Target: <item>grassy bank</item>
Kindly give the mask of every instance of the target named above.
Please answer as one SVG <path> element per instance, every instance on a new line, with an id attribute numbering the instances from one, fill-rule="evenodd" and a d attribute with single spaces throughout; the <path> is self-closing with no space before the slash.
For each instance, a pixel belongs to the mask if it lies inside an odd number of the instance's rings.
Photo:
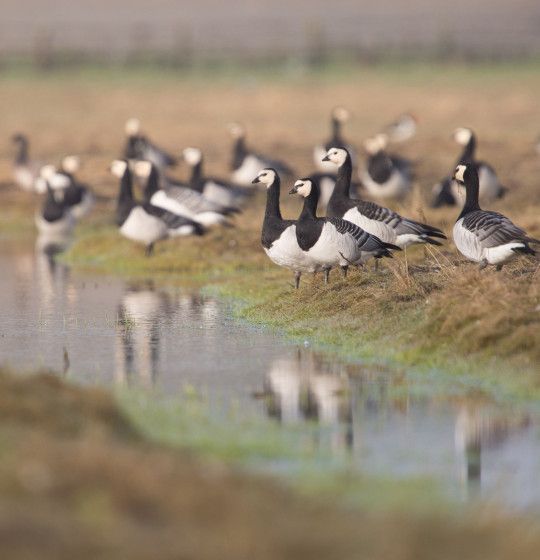
<path id="1" fill-rule="evenodd" d="M 341 102 L 352 109 L 355 117 L 346 127 L 347 137 L 358 144 L 401 111 L 412 110 L 420 117 L 419 133 L 414 140 L 398 150 L 416 162 L 417 182 L 413 196 L 398 210 L 451 232 L 457 210 L 432 210 L 428 207 L 431 185 L 451 169 L 459 148 L 448 138 L 455 126 L 469 125 L 479 133 L 479 157 L 493 163 L 509 191 L 506 198 L 491 205 L 539 237 L 540 191 L 536 188 L 540 162 L 533 149 L 540 113 L 536 94 L 540 81 L 535 62 L 511 65 L 467 65 L 391 64 L 369 67 L 328 68 L 324 73 L 292 74 L 225 72 L 208 87 L 213 73 L 199 75 L 130 71 L 97 74 L 90 71 L 18 76 L 14 74 L 0 86 L 0 100 L 13 109 L 6 116 L 6 129 L 31 131 L 34 154 L 53 161 L 66 152 L 81 152 L 85 164 L 82 175 L 103 198 L 89 222 L 79 227 L 76 243 L 65 259 L 75 266 L 125 275 L 150 275 L 166 282 L 192 283 L 231 299 L 240 317 L 282 329 L 287 333 L 356 359 L 374 359 L 423 368 L 442 368 L 463 375 L 473 372 L 488 385 L 494 382 L 514 394 L 539 395 L 540 327 L 538 261 L 521 260 L 498 273 L 488 270 L 480 272 L 459 258 L 450 240 L 442 249 L 418 248 L 408 252 L 408 267 L 402 254 L 387 262 L 378 274 L 369 267 L 344 281 L 335 274 L 329 287 L 321 286 L 321 279 L 304 279 L 300 292 L 293 291 L 290 275 L 269 263 L 258 243 L 264 195 L 257 196 L 232 230 L 215 231 L 201 239 L 163 242 L 152 259 L 144 259 L 141 249 L 120 238 L 111 223 L 117 186 L 105 169 L 121 147 L 124 119 L 137 114 L 152 137 L 175 153 L 188 144 L 204 148 L 209 174 L 226 175 L 230 144 L 224 124 L 232 119 L 247 123 L 250 142 L 259 149 L 290 161 L 302 176 L 312 170 L 311 148 L 328 134 L 327 115 L 331 107 Z M 32 234 L 33 200 L 7 187 L 3 192 L 0 231 L 13 237 Z M 7 148 L 0 152 L 0 176 L 5 184 L 9 179 L 10 152 Z M 283 195 L 284 215 L 294 217 L 298 212 L 298 202 Z"/>
<path id="2" fill-rule="evenodd" d="M 73 387 L 50 375 L 15 377 L 0 373 L 0 438 L 1 442 L 0 465 L 0 555 L 13 560 L 38 557 L 42 559 L 87 558 L 258 558 L 356 558 L 449 559 L 458 558 L 536 558 L 540 543 L 539 528 L 528 519 L 509 519 L 473 511 L 457 518 L 452 516 L 372 512 L 373 508 L 349 510 L 303 498 L 281 486 L 260 477 L 236 474 L 220 462 L 199 459 L 167 446 L 149 442 L 121 412 L 110 396 L 99 390 Z"/>

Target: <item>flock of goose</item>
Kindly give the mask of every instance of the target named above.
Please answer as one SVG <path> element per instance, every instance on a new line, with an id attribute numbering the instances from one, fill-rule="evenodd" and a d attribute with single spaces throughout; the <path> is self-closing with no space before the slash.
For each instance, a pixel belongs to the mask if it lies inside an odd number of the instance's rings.
<path id="1" fill-rule="evenodd" d="M 149 140 L 137 119 L 129 119 L 125 129 L 127 139 L 122 158 L 111 162 L 110 171 L 119 181 L 116 211 L 116 223 L 122 235 L 145 246 L 147 255 L 151 255 L 155 242 L 169 237 L 203 235 L 209 227 L 231 227 L 233 216 L 240 211 L 260 183 L 266 188 L 267 198 L 261 241 L 265 252 L 273 262 L 292 271 L 298 289 L 302 273 L 322 272 L 327 283 L 331 269 L 339 268 L 345 277 L 350 266 L 361 266 L 369 260 L 392 257 L 393 253 L 417 244 L 441 245 L 446 238 L 445 233 L 436 227 L 407 218 L 388 208 L 362 198 L 361 193 L 379 201 L 401 200 L 410 192 L 414 178 L 412 162 L 389 151 L 389 144 L 409 140 L 416 133 L 416 118 L 406 113 L 363 144 L 367 157 L 364 165 L 360 166 L 353 146 L 344 138 L 342 129 L 349 116 L 348 111 L 339 106 L 331 112 L 331 137 L 313 149 L 316 170 L 310 175 L 295 181 L 289 193 L 303 198 L 303 208 L 297 220 L 283 219 L 280 208 L 281 177 L 295 177 L 294 170 L 284 162 L 259 154 L 248 147 L 244 128 L 236 123 L 228 128 L 234 142 L 230 179 L 206 176 L 202 151 L 192 147 L 184 149 L 180 159 L 190 167 L 190 179 L 183 182 L 172 177 L 169 171 L 179 160 Z M 434 187 L 432 206 L 461 205 L 462 209 L 453 228 L 454 244 L 466 258 L 484 267 L 494 265 L 498 269 L 519 254 L 536 254 L 530 245 L 540 243 L 500 213 L 480 209 L 480 205 L 502 197 L 506 192 L 491 165 L 476 159 L 476 136 L 471 129 L 458 128 L 452 138 L 462 147 L 454 171 Z M 17 147 L 13 170 L 15 181 L 23 190 L 44 194 L 44 203 L 36 218 L 38 230 L 51 236 L 67 234 L 91 209 L 95 200 L 91 189 L 76 177 L 81 164 L 77 156 L 67 156 L 57 165 L 41 165 L 30 159 L 28 140 L 23 134 L 17 134 L 12 138 Z M 142 200 L 137 200 L 134 193 L 134 183 L 142 186 Z M 359 169 L 356 178 L 352 174 L 356 165 Z M 318 215 L 318 208 L 325 216 Z"/>

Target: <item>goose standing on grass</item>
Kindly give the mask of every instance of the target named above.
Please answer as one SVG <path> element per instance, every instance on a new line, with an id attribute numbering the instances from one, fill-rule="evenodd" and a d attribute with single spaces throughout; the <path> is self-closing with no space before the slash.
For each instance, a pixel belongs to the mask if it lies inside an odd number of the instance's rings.
<path id="1" fill-rule="evenodd" d="M 122 235 L 131 240 L 145 245 L 147 257 L 152 254 L 155 243 L 170 236 L 174 232 L 185 226 L 191 227 L 191 222 L 182 217 L 147 203 L 141 205 L 135 201 L 133 194 L 133 186 L 132 173 L 126 160 L 115 160 L 111 166 L 111 172 L 117 177 L 121 178 L 120 188 L 117 202 L 116 221 Z"/>
<path id="2" fill-rule="evenodd" d="M 412 113 L 404 113 L 395 120 L 383 128 L 382 133 L 386 135 L 391 143 L 399 143 L 407 141 L 416 135 L 417 125 L 417 118 Z"/>
<path id="3" fill-rule="evenodd" d="M 70 235 L 75 225 L 75 221 L 63 198 L 61 191 L 52 189 L 46 182 L 45 188 L 46 196 L 41 211 L 36 214 L 35 220 L 36 226 L 40 234 L 50 237 L 55 236 L 62 237 Z"/>
<path id="4" fill-rule="evenodd" d="M 438 228 L 408 219 L 389 209 L 372 202 L 350 198 L 349 193 L 352 171 L 352 165 L 348 152 L 342 148 L 331 148 L 324 158 L 338 166 L 338 174 L 335 188 L 327 208 L 327 217 L 342 218 L 351 222 L 388 243 L 394 244 L 401 248 L 406 248 L 413 244 L 424 244 L 441 245 L 440 239 L 446 239 L 445 234 Z"/>
<path id="5" fill-rule="evenodd" d="M 192 147 L 188 147 L 182 151 L 183 160 L 187 163 L 191 170 L 191 174 L 188 185 L 192 189 L 202 194 L 208 200 L 226 207 L 239 208 L 253 192 L 252 186 L 248 187 L 242 187 L 218 178 L 205 176 L 203 168 L 203 156 L 200 149 Z"/>
<path id="6" fill-rule="evenodd" d="M 293 171 L 285 162 L 273 159 L 250 150 L 246 145 L 245 137 L 246 135 L 244 127 L 236 123 L 232 123 L 227 127 L 234 141 L 231 165 L 231 177 L 233 182 L 240 185 L 251 186 L 253 177 L 263 168 L 268 168 L 275 169 L 280 175 L 293 176 Z"/>
<path id="7" fill-rule="evenodd" d="M 222 206 L 208 200 L 200 193 L 180 183 L 171 184 L 167 178 L 161 177 L 157 166 L 147 161 L 137 161 L 134 168 L 136 176 L 147 181 L 144 190 L 144 200 L 154 206 L 194 221 L 205 227 L 217 225 L 232 226 L 227 217 L 238 210 L 236 209 Z"/>
<path id="8" fill-rule="evenodd" d="M 88 214 L 94 206 L 94 197 L 88 185 L 84 184 L 77 180 L 75 174 L 80 170 L 80 158 L 77 156 L 65 156 L 62 160 L 59 172 L 69 178 L 70 182 L 69 186 L 64 191 L 64 199 L 65 203 L 69 208 L 74 218 L 79 220 Z"/>
<path id="9" fill-rule="evenodd" d="M 355 152 L 351 145 L 343 138 L 342 131 L 343 125 L 350 120 L 350 114 L 348 110 L 343 107 L 335 107 L 331 113 L 331 136 L 326 142 L 315 147 L 313 153 L 316 169 L 322 173 L 335 174 L 335 167 L 331 164 L 322 160 L 329 149 L 334 146 L 346 148 L 351 156 L 354 166 L 355 156 Z M 321 190 L 321 194 L 324 194 L 324 190 Z"/>
<path id="10" fill-rule="evenodd" d="M 464 147 L 455 165 L 465 165 L 473 163 L 477 166 L 480 187 L 479 194 L 479 200 L 483 202 L 489 202 L 503 197 L 507 190 L 500 182 L 493 167 L 489 164 L 483 161 L 476 161 L 476 149 L 477 141 L 474 132 L 468 128 L 461 127 L 455 130 L 452 136 L 455 142 Z M 433 196 L 432 207 L 439 207 L 447 205 L 451 206 L 459 204 L 463 204 L 465 195 L 452 179 L 452 176 L 447 176 L 433 187 Z"/>
<path id="11" fill-rule="evenodd" d="M 453 236 L 457 249 L 468 259 L 479 264 L 481 270 L 488 265 L 495 265 L 498 271 L 506 263 L 520 254 L 535 255 L 535 251 L 530 247 L 529 243 L 540 243 L 540 240 L 529 237 L 524 230 L 514 224 L 505 216 L 497 212 L 481 210 L 479 203 L 479 177 L 477 165 L 473 163 L 457 165 L 454 177 L 458 184 L 465 187 L 466 195 L 464 207 L 454 226 Z"/>
<path id="12" fill-rule="evenodd" d="M 253 180 L 253 184 L 262 183 L 267 188 L 267 200 L 262 229 L 261 240 L 264 251 L 275 264 L 293 271 L 295 280 L 295 289 L 299 288 L 301 273 L 314 273 L 322 269 L 311 257 L 304 253 L 298 244 L 296 233 L 296 222 L 292 220 L 284 220 L 281 215 L 280 204 L 280 178 L 275 169 L 265 167 Z"/>
<path id="13" fill-rule="evenodd" d="M 125 129 L 127 139 L 124 151 L 124 155 L 125 159 L 148 160 L 162 170 L 168 167 L 174 167 L 177 163 L 176 158 L 149 140 L 141 131 L 141 125 L 139 120 L 135 118 L 131 118 L 126 122 Z"/>
<path id="14" fill-rule="evenodd" d="M 411 163 L 407 160 L 387 153 L 388 137 L 384 134 L 378 134 L 373 138 L 366 140 L 364 146 L 368 156 L 365 168 L 359 171 L 359 178 L 369 195 L 378 199 L 386 199 L 401 200 L 410 192 L 412 185 L 412 176 Z"/>
<path id="15" fill-rule="evenodd" d="M 361 265 L 371 258 L 393 257 L 390 250 L 401 250 L 397 246 L 383 241 L 350 222 L 339 218 L 327 218 L 317 217 L 316 213 L 319 196 L 319 186 L 308 177 L 295 182 L 289 194 L 298 194 L 304 198 L 304 205 L 296 225 L 296 236 L 298 244 L 304 253 L 318 263 L 325 273 L 324 279 L 327 284 L 330 272 L 332 268 L 339 266 L 345 278 L 350 265 Z"/>
<path id="16" fill-rule="evenodd" d="M 148 161 L 140 161 L 135 163 L 137 177 L 146 179 L 146 184 L 144 190 L 144 208 L 150 208 L 154 215 L 158 215 L 165 221 L 168 226 L 168 233 L 169 237 L 174 237 L 194 235 L 203 235 L 205 232 L 203 225 L 190 216 L 164 208 L 152 202 L 152 193 L 157 192 L 159 183 L 159 172 L 156 166 Z"/>
<path id="17" fill-rule="evenodd" d="M 29 152 L 29 141 L 25 134 L 17 133 L 12 136 L 12 142 L 16 145 L 16 150 L 13 167 L 13 177 L 17 185 L 25 191 L 35 191 L 35 183 L 39 175 L 41 167 L 40 163 L 30 159 Z"/>

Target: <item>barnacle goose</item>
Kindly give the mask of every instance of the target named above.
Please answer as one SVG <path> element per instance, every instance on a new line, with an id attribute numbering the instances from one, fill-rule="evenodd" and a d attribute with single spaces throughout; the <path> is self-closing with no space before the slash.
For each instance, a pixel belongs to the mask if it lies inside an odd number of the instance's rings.
<path id="1" fill-rule="evenodd" d="M 366 165 L 359 173 L 359 178 L 367 192 L 374 198 L 399 200 L 405 198 L 412 186 L 412 176 L 411 163 L 407 160 L 394 155 L 390 155 L 386 150 L 389 138 L 384 134 L 377 134 L 376 136 L 365 141 L 364 146 L 368 156 Z"/>
<path id="2" fill-rule="evenodd" d="M 150 141 L 141 131 L 141 125 L 139 120 L 135 118 L 131 118 L 126 122 L 125 129 L 127 139 L 124 151 L 124 157 L 127 159 L 144 160 L 148 160 L 161 169 L 175 166 L 177 162 L 176 158 Z"/>
<path id="3" fill-rule="evenodd" d="M 271 168 L 281 175 L 292 176 L 294 171 L 284 162 L 266 157 L 251 150 L 246 146 L 245 137 L 245 129 L 237 123 L 231 123 L 228 127 L 230 134 L 234 140 L 233 149 L 233 155 L 231 163 L 231 177 L 234 182 L 240 185 L 250 185 L 254 176 L 263 168 Z"/>
<path id="4" fill-rule="evenodd" d="M 355 160 L 355 153 L 353 148 L 344 139 L 342 135 L 342 130 L 343 124 L 349 121 L 350 117 L 349 111 L 343 107 L 335 107 L 331 113 L 331 137 L 323 144 L 318 145 L 314 148 L 313 155 L 316 167 L 321 172 L 331 174 L 335 174 L 335 167 L 331 164 L 322 160 L 329 149 L 334 146 L 345 147 L 350 153 L 353 164 Z M 324 190 L 320 192 L 323 194 Z"/>
<path id="5" fill-rule="evenodd" d="M 349 154 L 344 148 L 331 148 L 324 158 L 338 166 L 338 173 L 336 185 L 327 209 L 327 216 L 344 219 L 353 223 L 384 241 L 405 248 L 413 244 L 421 244 L 426 243 L 440 246 L 441 242 L 432 238 L 446 239 L 445 235 L 440 229 L 405 218 L 393 211 L 377 204 L 359 199 L 354 200 L 349 197 L 349 191 L 352 172 L 352 166 Z"/>
<path id="6" fill-rule="evenodd" d="M 480 188 L 479 193 L 479 199 L 483 202 L 490 202 L 496 199 L 503 197 L 507 190 L 500 182 L 493 167 L 487 163 L 482 161 L 477 161 L 475 156 L 477 141 L 474 132 L 468 128 L 461 127 L 455 130 L 453 134 L 454 141 L 464 147 L 455 165 L 475 163 L 478 170 Z M 464 202 L 465 195 L 456 185 L 451 176 L 447 176 L 433 187 L 433 196 L 432 207 L 440 207 L 446 205 L 452 206 Z"/>
<path id="7" fill-rule="evenodd" d="M 305 272 L 317 272 L 322 268 L 298 246 L 296 232 L 296 222 L 292 220 L 283 220 L 280 208 L 280 177 L 276 170 L 271 168 L 264 168 L 253 180 L 253 184 L 261 183 L 267 188 L 267 200 L 261 235 L 261 241 L 264 251 L 273 262 L 279 266 L 292 270 L 295 276 L 295 289 L 299 287 L 301 274 Z"/>
<path id="8" fill-rule="evenodd" d="M 178 215 L 183 216 L 198 223 L 204 227 L 208 227 L 219 224 L 229 226 L 231 225 L 226 218 L 232 213 L 237 211 L 237 209 L 222 206 L 208 200 L 200 193 L 180 183 L 171 183 L 169 179 L 160 176 L 157 166 L 147 161 L 137 161 L 135 165 L 135 174 L 139 177 L 147 180 L 144 190 L 144 201 Z"/>
<path id="9" fill-rule="evenodd" d="M 78 220 L 87 215 L 93 207 L 94 203 L 94 197 L 88 185 L 82 183 L 76 179 L 75 174 L 80 168 L 80 160 L 78 156 L 67 156 L 62 159 L 59 172 L 69 178 L 70 184 L 63 190 L 64 200 L 69 208 L 74 218 Z"/>
<path id="10" fill-rule="evenodd" d="M 400 250 L 396 245 L 384 242 L 377 237 L 365 231 L 351 222 L 340 218 L 327 218 L 317 217 L 316 213 L 319 196 L 319 185 L 308 177 L 296 181 L 289 194 L 298 194 L 304 198 L 304 205 L 296 225 L 296 236 L 298 244 L 305 254 L 317 262 L 325 272 L 325 283 L 328 283 L 330 270 L 338 265 L 341 269 L 346 277 L 349 265 L 361 265 L 371 258 L 393 257 L 389 249 Z"/>
<path id="11" fill-rule="evenodd" d="M 35 219 L 36 226 L 40 235 L 55 236 L 63 237 L 71 233 L 75 224 L 75 221 L 64 200 L 61 192 L 53 189 L 45 180 L 45 188 L 46 196 L 41 211 L 36 214 Z"/>
<path id="12" fill-rule="evenodd" d="M 417 118 L 411 113 L 405 113 L 401 115 L 394 121 L 385 126 L 382 131 L 388 138 L 390 142 L 397 143 L 405 142 L 410 139 L 416 134 L 417 124 Z"/>
<path id="13" fill-rule="evenodd" d="M 140 204 L 136 202 L 133 196 L 133 186 L 132 173 L 126 160 L 115 160 L 111 166 L 111 172 L 121 179 L 116 212 L 116 221 L 122 235 L 131 240 L 145 245 L 147 257 L 152 254 L 155 242 L 176 235 L 183 235 L 184 228 L 191 233 L 194 229 L 193 221 L 148 203 Z M 200 230 L 194 233 L 202 233 Z"/>
<path id="14" fill-rule="evenodd" d="M 479 204 L 479 177 L 477 165 L 471 162 L 467 164 L 461 164 L 456 167 L 454 178 L 460 186 L 465 186 L 466 196 L 464 206 L 453 228 L 453 237 L 457 248 L 466 258 L 480 264 L 480 269 L 485 268 L 488 264 L 496 266 L 497 270 L 501 269 L 504 264 L 519 254 L 526 254 L 535 255 L 535 251 L 530 247 L 529 243 L 540 243 L 540 240 L 529 237 L 524 230 L 514 224 L 505 216 L 497 212 L 482 210 Z"/>
<path id="15" fill-rule="evenodd" d="M 251 183 L 249 187 L 243 187 L 218 178 L 205 176 L 203 170 L 203 156 L 200 149 L 192 147 L 188 147 L 183 150 L 182 155 L 184 160 L 191 169 L 191 176 L 188 183 L 189 187 L 196 191 L 201 193 L 206 199 L 226 207 L 234 207 L 239 208 L 253 192 L 253 188 Z"/>
<path id="16" fill-rule="evenodd" d="M 34 191 L 36 179 L 38 178 L 41 167 L 39 163 L 30 159 L 29 154 L 29 141 L 25 134 L 17 133 L 12 136 L 12 142 L 16 145 L 16 150 L 13 167 L 13 177 L 17 185 L 24 190 L 29 191 Z"/>

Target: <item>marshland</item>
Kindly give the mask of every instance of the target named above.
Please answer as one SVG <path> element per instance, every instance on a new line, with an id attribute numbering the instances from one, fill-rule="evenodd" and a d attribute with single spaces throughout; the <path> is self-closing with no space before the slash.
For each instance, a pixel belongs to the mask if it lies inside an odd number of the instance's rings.
<path id="1" fill-rule="evenodd" d="M 468 261 L 457 249 L 452 235 L 460 206 L 432 208 L 433 185 L 452 172 L 462 149 L 451 136 L 456 127 L 468 127 L 476 133 L 478 158 L 492 164 L 507 192 L 481 207 L 504 214 L 534 238 L 540 237 L 540 158 L 538 154 L 540 66 L 536 60 L 490 61 L 387 59 L 368 63 L 339 57 L 314 67 L 298 62 L 203 64 L 180 69 L 144 63 L 128 65 L 81 63 L 38 69 L 23 61 L 1 67 L 2 141 L 0 145 L 0 259 L 2 271 L 0 352 L 2 407 L 0 471 L 2 550 L 7 558 L 66 557 L 323 558 L 536 558 L 540 549 L 540 390 L 540 277 L 538 256 L 521 256 L 498 270 Z M 292 272 L 273 264 L 260 245 L 267 190 L 256 186 L 239 213 L 226 217 L 232 227 L 214 226 L 201 235 L 158 240 L 150 257 L 143 246 L 120 235 L 115 216 L 120 179 L 111 174 L 111 162 L 123 157 L 126 122 L 135 116 L 150 139 L 180 160 L 167 174 L 185 182 L 191 173 L 181 154 L 188 145 L 202 150 L 207 175 L 229 178 L 233 144 L 228 127 L 232 121 L 244 125 L 248 147 L 291 165 L 295 175 L 281 180 L 281 207 L 284 218 L 297 220 L 303 202 L 288 193 L 296 180 L 314 173 L 313 147 L 329 136 L 331 111 L 341 105 L 351 113 L 342 134 L 357 151 L 359 168 L 368 157 L 363 144 L 403 112 L 416 116 L 415 136 L 388 149 L 413 163 L 414 180 L 404 199 L 377 201 L 409 218 L 440 228 L 448 237 L 439 245 L 421 244 L 350 271 L 346 279 L 335 269 L 326 285 L 321 274 L 304 274 L 296 290 Z M 31 158 L 56 165 L 68 154 L 81 158 L 77 178 L 91 189 L 95 200 L 91 212 L 79 221 L 61 252 L 44 250 L 34 224 L 47 195 L 22 191 L 13 181 L 14 133 L 27 134 Z M 144 180 L 134 180 L 134 196 L 142 201 Z"/>

